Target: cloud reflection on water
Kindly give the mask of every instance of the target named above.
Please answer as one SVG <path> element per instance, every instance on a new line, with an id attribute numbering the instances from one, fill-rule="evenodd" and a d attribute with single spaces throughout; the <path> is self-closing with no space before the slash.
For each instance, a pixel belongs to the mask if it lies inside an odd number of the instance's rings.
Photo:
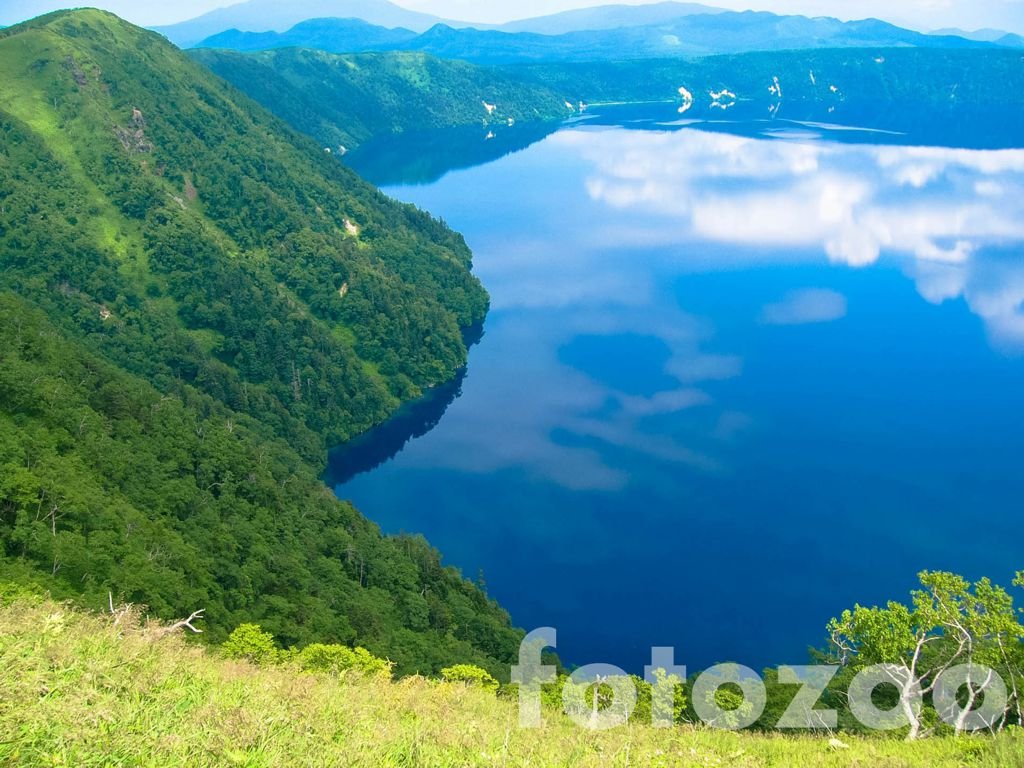
<path id="1" fill-rule="evenodd" d="M 402 454 L 405 466 L 442 467 L 465 472 L 486 473 L 512 468 L 572 490 L 615 491 L 624 489 L 632 477 L 607 455 L 622 451 L 654 461 L 704 471 L 719 471 L 721 462 L 705 449 L 694 448 L 688 440 L 643 426 L 645 420 L 670 417 L 690 410 L 714 408 L 714 400 L 700 384 L 739 376 L 742 365 L 738 357 L 712 354 L 702 350 L 709 333 L 705 324 L 677 309 L 661 313 L 621 308 L 613 314 L 577 310 L 571 318 L 556 310 L 535 310 L 515 315 L 497 312 L 488 324 L 489 343 L 474 352 L 467 385 L 454 411 L 432 435 L 430 451 L 413 444 Z M 679 384 L 647 395 L 628 394 L 559 361 L 559 349 L 582 334 L 610 334 L 647 333 L 665 342 L 670 352 L 664 368 Z M 725 444 L 744 423 L 738 414 L 715 421 L 716 431 L 705 442 Z"/>
<path id="2" fill-rule="evenodd" d="M 692 130 L 672 132 L 616 132 L 579 130 L 559 132 L 550 140 L 566 151 L 576 152 L 594 166 L 585 186 L 590 198 L 625 216 L 636 210 L 657 210 L 674 225 L 654 222 L 645 239 L 676 240 L 681 227 L 700 239 L 731 244 L 812 249 L 838 263 L 859 267 L 872 265 L 886 252 L 905 258 L 905 270 L 929 302 L 963 298 L 974 313 L 983 318 L 996 345 L 1024 347 L 1024 262 L 991 256 L 992 249 L 1019 248 L 1024 238 L 1024 150 L 984 151 L 940 148 L 852 145 L 813 141 L 764 140 Z"/>
<path id="3" fill-rule="evenodd" d="M 767 305 L 762 312 L 762 321 L 769 325 L 795 325 L 813 323 L 831 322 L 843 318 L 847 312 L 847 302 L 845 297 L 840 293 L 826 289 L 804 289 L 789 293 L 782 301 Z"/>
<path id="4" fill-rule="evenodd" d="M 730 448 L 758 421 L 719 393 L 716 385 L 743 375 L 742 353 L 721 348 L 712 319 L 682 309 L 670 286 L 681 274 L 805 262 L 866 268 L 885 254 L 896 255 L 921 296 L 933 303 L 962 298 L 1000 345 L 1024 347 L 1024 261 L 1005 252 L 1024 241 L 1024 151 L 981 151 L 853 145 L 810 140 L 767 140 L 691 130 L 668 132 L 578 129 L 559 132 L 515 160 L 515 178 L 534 195 L 513 195 L 484 181 L 463 184 L 476 192 L 474 199 L 451 198 L 451 208 L 471 211 L 467 230 L 480 276 L 493 292 L 486 342 L 474 352 L 462 398 L 428 440 L 405 449 L 402 465 L 484 474 L 510 470 L 572 490 L 613 492 L 625 489 L 639 471 L 730 473 Z M 652 393 L 629 392 L 560 360 L 560 350 L 579 336 L 611 337 L 624 334 L 658 338 L 669 350 L 660 372 L 676 383 Z M 847 315 L 847 297 L 831 289 L 797 285 L 748 310 L 750 327 L 796 326 L 840 321 Z M 492 226 L 491 212 L 503 206 L 508 225 Z M 606 364 L 631 366 L 628 356 Z M 487 177 L 487 167 L 465 172 Z M 715 309 L 717 322 L 729 310 Z"/>
<path id="5" fill-rule="evenodd" d="M 674 133 L 591 127 L 567 130 L 501 161 L 450 174 L 432 185 L 400 187 L 391 192 L 444 218 L 465 235 L 493 302 L 483 341 L 473 349 L 462 393 L 435 427 L 388 462 L 338 489 L 389 531 L 421 531 L 468 574 L 484 568 L 490 591 L 526 626 L 558 625 L 565 659 L 643 662 L 650 645 L 677 645 L 695 665 L 733 657 L 752 664 L 796 662 L 838 605 L 885 600 L 922 566 L 979 574 L 1013 566 L 1015 540 L 1001 533 L 1017 523 L 1024 486 L 1016 463 L 1024 448 L 1024 416 L 1018 402 L 1024 379 L 1024 357 L 1003 354 L 1000 347 L 1024 349 L 1023 194 L 1024 152 L 967 152 L 847 145 L 797 138 L 758 140 L 684 129 Z M 995 521 L 984 540 L 964 547 L 961 523 L 983 513 Z M 931 521 L 924 536 L 900 535 L 921 518 Z M 749 626 L 763 628 L 754 647 L 747 644 Z"/>

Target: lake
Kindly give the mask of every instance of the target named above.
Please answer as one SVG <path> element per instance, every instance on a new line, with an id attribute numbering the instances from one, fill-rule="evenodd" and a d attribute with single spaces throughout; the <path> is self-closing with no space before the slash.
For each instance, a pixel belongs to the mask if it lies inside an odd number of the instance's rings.
<path id="1" fill-rule="evenodd" d="M 853 604 L 905 599 L 921 569 L 946 569 L 1007 584 L 1024 562 L 1020 524 L 1024 494 L 1024 150 L 916 146 L 913 136 L 844 128 L 821 121 L 681 121 L 673 107 L 604 108 L 553 133 L 464 131 L 370 147 L 351 162 L 392 196 L 428 210 L 465 235 L 493 306 L 462 375 L 365 437 L 332 453 L 328 481 L 387 532 L 420 532 L 471 579 L 479 578 L 522 628 L 556 627 L 560 657 L 568 664 L 611 663 L 641 674 L 652 645 L 671 645 L 692 671 L 722 660 L 760 666 L 807 662 L 809 646 L 823 646 L 827 620 Z"/>

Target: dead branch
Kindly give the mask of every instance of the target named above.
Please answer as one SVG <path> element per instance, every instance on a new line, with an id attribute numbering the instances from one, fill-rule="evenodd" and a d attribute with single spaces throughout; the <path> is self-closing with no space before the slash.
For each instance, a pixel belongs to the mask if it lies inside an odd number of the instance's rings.
<path id="1" fill-rule="evenodd" d="M 200 634 L 204 631 L 192 625 L 193 621 L 204 618 L 203 615 L 206 609 L 200 609 L 195 611 L 187 618 L 176 622 L 163 628 L 157 637 L 162 638 L 171 635 L 182 629 L 187 629 L 196 634 Z"/>

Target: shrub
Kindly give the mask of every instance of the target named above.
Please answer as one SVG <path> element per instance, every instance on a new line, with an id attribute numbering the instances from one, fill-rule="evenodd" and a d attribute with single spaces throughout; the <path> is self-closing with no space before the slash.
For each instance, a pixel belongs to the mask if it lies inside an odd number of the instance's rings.
<path id="1" fill-rule="evenodd" d="M 441 670 L 442 679 L 448 682 L 459 682 L 496 692 L 499 687 L 499 682 L 487 671 L 475 665 L 459 664 Z"/>
<path id="2" fill-rule="evenodd" d="M 350 648 L 344 645 L 330 644 L 311 644 L 297 654 L 297 661 L 304 670 L 311 671 L 338 673 L 351 670 L 368 675 L 376 675 L 381 674 L 390 676 L 392 668 L 391 662 L 377 657 L 362 647 Z"/>
<path id="3" fill-rule="evenodd" d="M 265 631 L 257 624 L 245 623 L 235 629 L 221 647 L 221 651 L 227 658 L 238 659 L 245 659 L 256 664 L 270 664 L 279 661 L 280 652 L 274 642 L 273 635 Z"/>
<path id="4" fill-rule="evenodd" d="M 35 605 L 43 602 L 45 597 L 41 591 L 33 585 L 10 582 L 0 582 L 0 606 L 10 605 L 15 603 L 24 602 Z"/>

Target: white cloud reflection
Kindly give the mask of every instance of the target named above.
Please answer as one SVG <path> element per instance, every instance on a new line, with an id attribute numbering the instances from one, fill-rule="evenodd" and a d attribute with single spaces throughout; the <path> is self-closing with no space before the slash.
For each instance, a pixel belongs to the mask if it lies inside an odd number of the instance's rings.
<path id="1" fill-rule="evenodd" d="M 961 298 L 983 319 L 995 344 L 1024 348 L 1024 259 L 998 259 L 991 252 L 1020 247 L 1024 239 L 1024 150 L 970 150 L 924 147 L 850 145 L 816 141 L 764 140 L 691 130 L 671 132 L 607 132 L 580 130 L 559 132 L 551 139 L 567 151 L 577 152 L 594 165 L 585 187 L 591 198 L 622 214 L 654 209 L 679 225 L 664 227 L 653 221 L 648 243 L 660 231 L 669 243 L 683 229 L 706 241 L 777 248 L 801 249 L 853 267 L 872 265 L 885 253 L 904 258 L 908 273 L 929 302 Z"/>
<path id="2" fill-rule="evenodd" d="M 843 295 L 827 289 L 805 289 L 789 293 L 782 301 L 767 305 L 762 312 L 762 322 L 771 325 L 794 325 L 830 322 L 844 318 L 847 312 L 847 301 Z"/>
<path id="3" fill-rule="evenodd" d="M 620 308 L 611 313 L 577 307 L 567 315 L 560 307 L 496 312 L 488 322 L 487 342 L 474 351 L 463 395 L 427 441 L 411 444 L 401 455 L 405 467 L 439 467 L 483 474 L 513 467 L 572 490 L 614 491 L 626 488 L 631 476 L 608 457 L 609 451 L 622 451 L 664 464 L 683 466 L 701 471 L 720 471 L 722 463 L 713 455 L 717 445 L 728 443 L 746 426 L 745 416 L 735 413 L 712 420 L 713 428 L 697 449 L 687 439 L 643 426 L 645 419 L 664 419 L 684 412 L 716 408 L 714 400 L 700 384 L 739 376 L 742 366 L 739 358 L 709 353 L 703 349 L 713 333 L 705 323 L 675 308 L 651 312 L 650 307 Z M 627 394 L 558 360 L 561 347 L 580 335 L 612 336 L 633 333 L 655 336 L 667 344 L 670 354 L 663 370 L 677 379 L 679 384 L 647 395 Z"/>
<path id="4" fill-rule="evenodd" d="M 888 254 L 901 260 L 904 272 L 928 302 L 963 300 L 985 323 L 994 340 L 1024 349 L 1024 262 L 1016 251 L 1024 240 L 1024 151 L 987 152 L 835 144 L 803 140 L 761 140 L 690 130 L 671 132 L 584 129 L 561 131 L 530 150 L 507 159 L 505 175 L 488 165 L 450 175 L 431 188 L 408 188 L 407 195 L 464 231 L 475 254 L 475 269 L 493 295 L 485 342 L 474 350 L 462 396 L 428 437 L 410 444 L 401 455 L 402 467 L 486 474 L 511 471 L 573 490 L 607 492 L 625 489 L 643 471 L 647 486 L 662 481 L 650 473 L 689 471 L 730 474 L 736 445 L 759 423 L 724 394 L 736 388 L 717 384 L 744 374 L 739 351 L 723 348 L 716 326 L 702 312 L 728 322 L 731 308 L 691 301 L 701 293 L 685 276 L 754 266 L 814 262 L 863 267 Z M 563 347 L 581 336 L 611 338 L 624 335 L 657 338 L 667 350 L 658 392 L 623 392 L 612 377 L 576 369 L 560 357 Z M 846 316 L 847 298 L 829 289 L 809 287 L 759 298 L 754 306 L 737 303 L 739 322 L 788 325 L 837 321 Z M 503 179 L 512 179 L 530 194 L 511 194 Z M 629 358 L 601 365 L 635 365 Z"/>

